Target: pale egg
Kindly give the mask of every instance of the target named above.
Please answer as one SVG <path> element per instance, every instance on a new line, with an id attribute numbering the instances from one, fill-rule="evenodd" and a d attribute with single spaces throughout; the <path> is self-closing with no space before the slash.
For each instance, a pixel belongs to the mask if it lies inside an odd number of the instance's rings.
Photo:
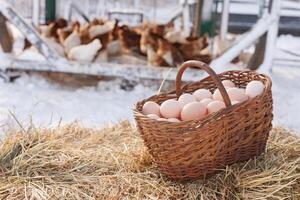
<path id="1" fill-rule="evenodd" d="M 257 96 L 262 94 L 264 90 L 264 88 L 265 88 L 263 83 L 259 81 L 254 81 L 256 80 L 252 81 L 247 84 L 245 93 L 251 98 L 253 98 Z"/>
<path id="2" fill-rule="evenodd" d="M 248 100 L 248 96 L 245 94 L 241 88 L 227 88 L 226 90 L 231 101 L 237 101 L 242 102 Z M 213 95 L 213 99 L 219 101 L 224 101 L 222 96 L 219 90 L 217 89 L 216 89 Z"/>
<path id="3" fill-rule="evenodd" d="M 248 100 L 248 96 L 239 88 L 231 88 L 227 89 L 227 92 L 231 101 L 234 101 L 243 102 L 247 100 Z"/>
<path id="4" fill-rule="evenodd" d="M 223 98 L 219 90 L 220 89 L 216 89 L 213 94 L 213 99 L 219 101 L 223 101 Z"/>
<path id="5" fill-rule="evenodd" d="M 212 94 L 209 90 L 205 89 L 199 89 L 195 91 L 194 91 L 193 95 L 196 97 L 197 101 L 201 101 L 203 99 L 208 98 L 212 98 Z"/>
<path id="6" fill-rule="evenodd" d="M 239 101 L 231 101 L 231 104 L 234 105 L 239 103 Z"/>
<path id="7" fill-rule="evenodd" d="M 160 106 L 156 103 L 152 101 L 147 101 L 143 106 L 142 111 L 144 115 L 154 114 L 160 116 Z"/>
<path id="8" fill-rule="evenodd" d="M 205 106 L 207 106 L 209 103 L 214 101 L 215 100 L 208 98 L 204 98 L 206 99 L 203 99 L 199 102 L 201 103 Z"/>
<path id="9" fill-rule="evenodd" d="M 236 87 L 234 83 L 230 80 L 223 80 L 222 83 L 225 87 L 229 88 L 234 87 Z"/>
<path id="10" fill-rule="evenodd" d="M 206 116 L 207 110 L 206 108 L 202 103 L 198 102 L 191 102 L 193 103 L 186 104 L 183 108 L 181 112 L 181 119 L 184 121 L 199 119 L 201 119 Z"/>
<path id="11" fill-rule="evenodd" d="M 224 103 L 225 102 L 219 101 L 214 101 L 210 103 L 207 105 L 208 114 L 210 114 L 218 111 L 226 107 Z"/>
<path id="12" fill-rule="evenodd" d="M 154 114 L 149 114 L 146 116 L 152 119 L 156 119 L 160 118 L 158 115 Z"/>
<path id="13" fill-rule="evenodd" d="M 179 102 L 174 99 L 170 99 L 163 102 L 160 107 L 160 112 L 163 117 L 168 118 L 179 118 L 181 110 L 181 106 L 180 106 Z"/>
<path id="14" fill-rule="evenodd" d="M 245 91 L 245 88 L 237 88 L 244 93 L 245 93 L 246 89 Z"/>
<path id="15" fill-rule="evenodd" d="M 168 119 L 167 120 L 167 121 L 172 122 L 180 122 L 180 120 L 176 118 L 170 118 Z"/>
<path id="16" fill-rule="evenodd" d="M 196 100 L 196 97 L 191 94 L 187 93 L 184 93 L 186 94 L 182 94 L 179 98 L 178 101 L 181 107 L 182 107 L 187 104 L 193 102 L 197 101 Z"/>

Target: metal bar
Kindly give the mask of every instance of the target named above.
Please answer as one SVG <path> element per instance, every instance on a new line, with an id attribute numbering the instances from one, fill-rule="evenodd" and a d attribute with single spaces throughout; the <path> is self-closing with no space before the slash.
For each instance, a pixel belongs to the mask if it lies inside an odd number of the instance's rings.
<path id="1" fill-rule="evenodd" d="M 229 12 L 230 0 L 223 0 L 221 20 L 221 26 L 220 35 L 221 41 L 225 41 L 226 39 L 226 38 L 228 31 Z"/>

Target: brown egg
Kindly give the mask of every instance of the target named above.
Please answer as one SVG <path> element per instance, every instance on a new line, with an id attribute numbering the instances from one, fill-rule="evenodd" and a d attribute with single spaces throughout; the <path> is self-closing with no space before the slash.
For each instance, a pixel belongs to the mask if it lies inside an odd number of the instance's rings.
<path id="1" fill-rule="evenodd" d="M 210 103 L 207 105 L 208 114 L 210 114 L 218 111 L 226 107 L 224 103 L 225 102 L 219 101 L 214 101 Z"/>
<path id="2" fill-rule="evenodd" d="M 172 122 L 176 123 L 174 122 L 180 122 L 180 120 L 176 118 L 171 118 L 167 119 L 167 121 Z"/>
<path id="3" fill-rule="evenodd" d="M 225 87 L 231 88 L 232 87 L 236 87 L 234 83 L 230 80 L 223 80 L 222 83 Z"/>
<path id="4" fill-rule="evenodd" d="M 223 101 L 223 98 L 219 90 L 220 89 L 216 89 L 213 94 L 213 99 L 219 101 Z"/>
<path id="5" fill-rule="evenodd" d="M 203 99 L 199 102 L 201 103 L 205 106 L 207 106 L 209 103 L 214 101 L 215 100 L 208 98 L 204 98 L 206 99 Z"/>
<path id="6" fill-rule="evenodd" d="M 174 99 L 170 99 L 163 102 L 160 107 L 160 112 L 163 117 L 168 118 L 179 118 L 181 110 L 181 106 L 180 106 L 179 102 Z"/>
<path id="7" fill-rule="evenodd" d="M 196 90 L 193 94 L 195 96 L 197 100 L 197 101 L 201 101 L 203 99 L 208 98 L 212 98 L 212 94 L 209 90 L 205 89 L 200 89 Z"/>
<path id="8" fill-rule="evenodd" d="M 242 102 L 248 100 L 248 98 L 246 94 L 244 93 L 242 88 L 227 88 L 226 90 L 228 94 L 231 101 L 235 101 Z M 219 90 L 217 89 L 216 89 L 213 95 L 213 99 L 219 101 L 224 101 L 222 96 Z"/>
<path id="9" fill-rule="evenodd" d="M 247 100 L 248 100 L 248 96 L 239 88 L 231 88 L 227 89 L 227 92 L 231 101 L 234 101 L 243 102 Z"/>
<path id="10" fill-rule="evenodd" d="M 152 101 L 150 101 L 146 102 L 143 106 L 142 111 L 144 115 L 154 114 L 158 116 L 160 116 L 160 106 L 156 103 Z"/>
<path id="11" fill-rule="evenodd" d="M 257 96 L 262 94 L 264 90 L 265 87 L 263 83 L 259 81 L 253 80 L 255 81 L 252 81 L 247 84 L 245 92 L 247 96 L 250 96 L 248 97 L 253 98 Z"/>
<path id="12" fill-rule="evenodd" d="M 184 94 L 183 94 L 179 97 L 178 101 L 181 107 L 182 107 L 187 104 L 192 102 L 196 102 L 196 97 L 191 94 L 187 93 Z"/>
<path id="13" fill-rule="evenodd" d="M 157 121 L 167 121 L 167 119 L 165 118 L 158 118 Z"/>
<path id="14" fill-rule="evenodd" d="M 154 114 L 149 114 L 146 116 L 152 119 L 159 119 L 160 117 L 158 115 Z"/>
<path id="15" fill-rule="evenodd" d="M 239 101 L 231 101 L 231 104 L 234 105 L 239 103 Z"/>
<path id="16" fill-rule="evenodd" d="M 199 119 L 200 119 L 204 118 L 207 112 L 207 110 L 205 106 L 202 103 L 198 102 L 191 102 L 193 103 L 186 104 L 183 108 L 181 112 L 181 120 L 184 121 Z"/>

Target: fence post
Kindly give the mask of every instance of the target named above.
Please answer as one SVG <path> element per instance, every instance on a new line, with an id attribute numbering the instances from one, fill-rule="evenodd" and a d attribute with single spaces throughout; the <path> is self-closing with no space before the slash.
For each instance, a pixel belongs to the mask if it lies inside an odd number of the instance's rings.
<path id="1" fill-rule="evenodd" d="M 228 30 L 229 13 L 230 0 L 223 0 L 222 9 L 221 26 L 220 35 L 221 41 L 225 41 L 226 39 L 227 34 Z"/>
<path id="2" fill-rule="evenodd" d="M 13 39 L 6 24 L 6 20 L 4 16 L 0 13 L 0 45 L 0 50 L 2 46 L 2 50 L 7 53 L 12 52 L 13 46 Z"/>
<path id="3" fill-rule="evenodd" d="M 46 23 L 50 21 L 54 21 L 56 17 L 56 0 L 45 0 L 46 2 L 46 11 L 45 14 L 46 12 L 45 20 L 46 18 Z"/>
<path id="4" fill-rule="evenodd" d="M 40 11 L 40 0 L 33 0 L 32 3 L 33 3 L 33 7 L 32 20 L 34 26 L 38 26 L 39 25 Z"/>
<path id="5" fill-rule="evenodd" d="M 270 14 L 274 19 L 274 20 L 272 24 L 268 30 L 267 35 L 266 47 L 265 50 L 263 64 L 260 66 L 259 71 L 265 73 L 271 72 L 270 71 L 272 67 L 275 49 L 276 49 L 276 42 L 278 34 L 279 21 L 280 17 L 281 1 L 282 0 L 273 0 L 272 2 Z"/>

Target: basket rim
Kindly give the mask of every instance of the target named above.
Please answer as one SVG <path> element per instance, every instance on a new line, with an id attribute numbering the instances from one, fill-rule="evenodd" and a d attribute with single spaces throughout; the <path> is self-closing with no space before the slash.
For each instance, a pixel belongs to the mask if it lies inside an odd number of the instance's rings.
<path id="1" fill-rule="evenodd" d="M 178 98 L 176 94 L 176 90 L 172 90 L 169 92 L 157 94 L 141 100 L 137 102 L 134 104 L 132 109 L 135 116 L 143 117 L 145 121 L 146 120 L 150 122 L 154 122 L 162 124 L 174 124 L 189 123 L 193 123 L 197 122 L 199 125 L 197 126 L 201 126 L 211 121 L 212 118 L 217 118 L 222 117 L 223 113 L 228 112 L 229 112 L 229 110 L 233 111 L 237 108 L 241 106 L 245 106 L 263 97 L 267 92 L 271 90 L 272 82 L 269 76 L 265 74 L 261 74 L 256 72 L 257 71 L 245 70 L 230 70 L 217 74 L 218 76 L 223 75 L 229 74 L 237 72 L 245 72 L 249 73 L 250 72 L 262 77 L 266 79 L 267 81 L 263 83 L 265 86 L 263 93 L 251 99 L 249 99 L 245 101 L 234 105 L 230 105 L 230 106 L 213 113 L 209 114 L 204 118 L 185 121 L 175 122 L 177 123 L 166 121 L 158 121 L 155 119 L 150 118 L 145 115 L 137 108 L 138 104 L 143 104 L 148 101 L 155 97 L 164 96 L 169 96 L 171 97 L 167 99 Z M 186 89 L 187 88 L 193 84 L 198 83 L 205 80 L 209 78 L 211 76 L 206 76 L 198 81 L 192 82 L 186 84 L 182 86 L 182 91 L 185 91 Z"/>

